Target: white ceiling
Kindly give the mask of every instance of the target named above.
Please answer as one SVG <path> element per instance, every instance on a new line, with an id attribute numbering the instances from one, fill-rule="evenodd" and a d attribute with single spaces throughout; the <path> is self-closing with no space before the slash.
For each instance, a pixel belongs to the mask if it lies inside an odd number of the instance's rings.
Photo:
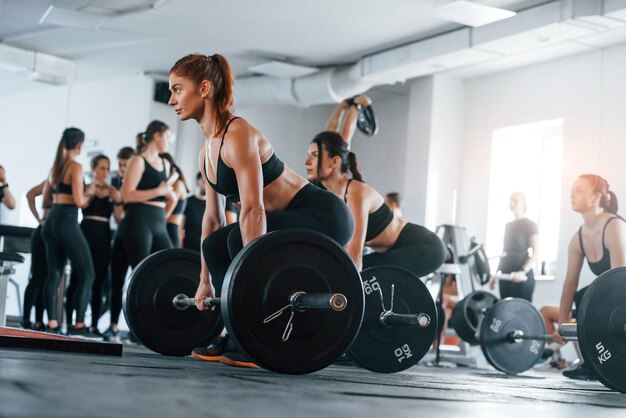
<path id="1" fill-rule="evenodd" d="M 223 53 L 230 59 L 239 74 L 244 74 L 249 66 L 262 63 L 271 58 L 304 65 L 325 66 L 354 62 L 365 55 L 461 27 L 434 16 L 431 10 L 452 0 L 171 0 L 161 1 L 157 9 L 123 15 L 124 11 L 153 4 L 156 0 L 0 0 L 0 38 L 5 44 L 86 62 L 136 70 L 167 72 L 176 59 L 190 52 Z M 95 13 L 122 15 L 108 19 L 97 31 L 39 25 L 39 20 L 50 4 L 61 7 Z M 545 0 L 477 0 L 476 3 L 515 10 L 526 8 L 545 2 Z"/>

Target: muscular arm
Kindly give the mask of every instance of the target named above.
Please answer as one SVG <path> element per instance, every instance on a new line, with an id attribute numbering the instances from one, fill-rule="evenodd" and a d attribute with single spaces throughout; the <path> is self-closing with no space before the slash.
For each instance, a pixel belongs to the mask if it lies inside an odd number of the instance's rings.
<path id="1" fill-rule="evenodd" d="M 244 246 L 256 238 L 266 233 L 267 229 L 265 211 L 263 200 L 263 177 L 258 145 L 256 134 L 246 121 L 238 120 L 232 126 L 231 131 L 225 140 L 226 144 L 224 154 L 225 159 L 235 172 L 239 188 L 239 194 L 241 201 L 241 209 L 239 221 L 243 244 Z"/>
<path id="2" fill-rule="evenodd" d="M 36 207 L 36 197 L 42 195 L 44 187 L 45 181 L 37 185 L 32 188 L 27 192 L 26 197 L 28 204 L 30 210 L 33 215 L 39 224 L 41 223 L 41 219 Z"/>
<path id="3" fill-rule="evenodd" d="M 368 206 L 360 193 L 351 192 L 348 196 L 348 200 L 347 204 L 354 221 L 354 232 L 352 237 L 346 246 L 346 250 L 359 270 L 360 272 L 362 269 L 362 257 L 368 223 L 368 217 L 369 213 Z"/>
<path id="4" fill-rule="evenodd" d="M 202 218 L 201 243 L 213 232 L 219 229 L 223 224 L 223 220 L 220 214 L 220 207 L 217 194 L 208 183 L 206 177 L 204 161 L 205 159 L 205 147 L 202 147 L 199 158 L 200 162 L 200 170 L 206 190 L 205 210 Z M 201 257 L 201 267 L 202 271 L 201 278 L 205 277 L 206 279 L 210 280 L 208 269 L 203 254 Z M 202 255 L 203 250 L 201 246 L 200 251 Z"/>
<path id="5" fill-rule="evenodd" d="M 568 249 L 568 260 L 566 277 L 563 286 L 559 310 L 559 323 L 569 322 L 571 315 L 571 311 L 575 293 L 577 289 L 583 262 L 583 256 L 576 233 L 571 240 Z"/>
<path id="6" fill-rule="evenodd" d="M 344 112 L 349 106 L 346 100 L 339 102 L 333 111 L 327 122 L 326 127 L 326 131 L 339 132 L 339 124 L 341 119 Z"/>

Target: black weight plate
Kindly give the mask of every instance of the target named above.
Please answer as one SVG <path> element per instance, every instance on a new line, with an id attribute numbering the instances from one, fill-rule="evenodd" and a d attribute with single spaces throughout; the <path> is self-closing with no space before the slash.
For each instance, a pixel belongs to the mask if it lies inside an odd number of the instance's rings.
<path id="1" fill-rule="evenodd" d="M 546 332 L 545 324 L 543 318 L 537 309 L 525 299 L 507 298 L 496 304 L 486 312 L 480 327 L 479 339 L 484 354 L 487 360 L 494 368 L 508 374 L 515 374 L 523 372 L 535 365 L 542 355 L 545 345 L 545 340 L 520 340 L 516 342 L 510 342 L 507 337 L 513 330 L 519 330 L 528 336 L 544 336 Z"/>
<path id="2" fill-rule="evenodd" d="M 478 276 L 480 285 L 484 285 L 489 282 L 491 276 L 490 269 L 489 260 L 483 247 L 481 247 L 474 255 L 475 266 L 476 272 Z M 470 247 L 473 248 L 478 244 L 474 244 Z"/>
<path id="3" fill-rule="evenodd" d="M 367 136 L 373 136 L 377 134 L 378 130 L 378 122 L 371 105 L 364 108 L 359 108 L 357 118 L 357 127 L 361 132 Z"/>
<path id="4" fill-rule="evenodd" d="M 200 312 L 193 306 L 183 311 L 173 308 L 172 299 L 179 294 L 184 294 L 190 297 L 194 296 L 199 283 L 200 265 L 200 258 L 197 252 L 179 249 L 168 249 L 152 254 L 141 262 L 132 272 L 123 305 L 126 319 L 130 329 L 142 344 L 154 351 L 165 355 L 188 356 L 195 347 L 205 347 L 222 331 L 223 326 L 219 309 Z"/>
<path id="5" fill-rule="evenodd" d="M 479 325 L 484 313 L 498 302 L 498 298 L 491 293 L 483 291 L 474 291 L 458 302 L 453 311 L 450 321 L 450 325 L 461 339 L 473 345 L 479 344 L 477 334 Z"/>
<path id="6" fill-rule="evenodd" d="M 577 321 L 578 342 L 584 359 L 594 371 L 599 381 L 608 387 L 619 392 L 626 393 L 626 304 L 623 299 L 626 294 L 626 267 L 620 267 L 606 272 L 596 278 L 585 293 L 578 310 Z"/>
<path id="7" fill-rule="evenodd" d="M 378 266 L 364 270 L 361 274 L 365 291 L 365 314 L 362 327 L 348 352 L 356 363 L 369 370 L 382 373 L 393 373 L 407 369 L 418 363 L 428 351 L 436 335 L 437 329 L 437 310 L 429 290 L 414 274 L 402 268 L 393 266 Z M 411 314 L 424 313 L 431 318 L 430 324 L 423 328 L 419 327 L 395 326 L 388 327 L 381 325 L 380 316 L 383 310 L 378 289 L 382 290 L 385 309 L 391 309 L 391 287 L 393 283 L 394 290 L 393 312 L 400 314 Z"/>
<path id="8" fill-rule="evenodd" d="M 317 371 L 331 364 L 346 351 L 356 336 L 362 321 L 364 306 L 363 289 L 358 271 L 347 253 L 335 242 L 322 234 L 307 230 L 282 230 L 269 233 L 255 240 L 245 247 L 235 258 L 228 269 L 222 289 L 222 300 L 221 309 L 225 324 L 231 338 L 261 367 L 281 373 L 302 374 Z M 343 311 L 313 310 L 295 312 L 292 323 L 294 327 L 288 340 L 283 342 L 282 337 L 292 310 L 288 309 L 272 322 L 264 323 L 264 319 L 288 304 L 290 296 L 299 291 L 310 293 L 342 293 L 347 299 L 347 306 Z"/>

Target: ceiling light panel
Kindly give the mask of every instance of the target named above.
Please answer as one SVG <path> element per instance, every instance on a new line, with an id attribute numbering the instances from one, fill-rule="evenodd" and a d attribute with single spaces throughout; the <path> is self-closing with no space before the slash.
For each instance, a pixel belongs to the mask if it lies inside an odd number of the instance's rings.
<path id="1" fill-rule="evenodd" d="M 515 16 L 516 12 L 475 3 L 470 1 L 458 0 L 433 9 L 432 13 L 439 18 L 452 22 L 473 27 L 478 27 L 509 18 Z"/>
<path id="2" fill-rule="evenodd" d="M 47 24 L 60 26 L 96 30 L 108 19 L 108 16 L 97 14 L 89 13 L 68 9 L 61 8 L 53 5 L 50 5 L 39 21 L 40 24 Z"/>

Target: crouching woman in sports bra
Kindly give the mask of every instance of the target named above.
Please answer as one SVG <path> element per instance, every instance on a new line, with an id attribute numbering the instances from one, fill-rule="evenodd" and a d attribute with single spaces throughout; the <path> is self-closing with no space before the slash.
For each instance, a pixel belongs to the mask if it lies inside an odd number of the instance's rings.
<path id="1" fill-rule="evenodd" d="M 207 187 L 206 206 L 202 224 L 202 254 L 200 283 L 195 296 L 197 309 L 206 310 L 201 301 L 207 297 L 219 296 L 225 273 L 232 259 L 243 246 L 269 231 L 290 228 L 305 228 L 323 233 L 344 246 L 352 236 L 353 225 L 349 210 L 343 202 L 335 196 L 310 184 L 281 161 L 264 135 L 246 120 L 232 115 L 234 75 L 227 60 L 219 54 L 211 55 L 192 54 L 182 58 L 171 69 L 169 79 L 171 94 L 169 102 L 182 120 L 194 119 L 198 122 L 205 137 L 205 143 L 199 155 L 200 171 Z M 223 223 L 218 195 L 222 195 L 232 202 L 239 202 L 241 206 L 239 222 L 220 228 Z M 225 359 L 224 364 L 245 365 L 245 361 L 232 363 Z"/>
<path id="2" fill-rule="evenodd" d="M 573 304 L 578 309 L 588 285 L 577 290 L 583 263 L 586 258 L 590 270 L 597 276 L 608 270 L 626 265 L 626 222 L 617 214 L 617 199 L 614 193 L 609 190 L 609 186 L 606 180 L 599 176 L 591 174 L 585 174 L 578 177 L 572 188 L 570 195 L 572 209 L 583 216 L 583 224 L 570 240 L 568 251 L 567 270 L 559 306 L 546 306 L 541 309 L 549 334 L 553 333 L 557 342 L 561 344 L 565 342 L 558 334 L 554 324 L 567 322 L 576 317 L 576 310 L 572 311 Z M 564 371 L 565 376 L 577 379 L 588 380 L 593 379 L 593 374 L 585 363 L 581 362 L 575 369 Z"/>
<path id="3" fill-rule="evenodd" d="M 392 212 L 378 192 L 364 182 L 358 169 L 356 155 L 349 151 L 348 144 L 338 132 L 325 131 L 315 136 L 310 145 L 306 165 L 311 180 L 311 173 L 316 173 L 315 180 L 319 180 L 324 187 L 346 202 L 354 219 L 355 231 L 346 248 L 348 252 L 359 269 L 382 265 L 392 265 L 402 267 L 419 276 L 423 276 L 432 273 L 444 262 L 447 252 L 443 241 L 435 234 L 422 226 L 407 222 Z M 364 244 L 373 249 L 373 253 L 363 256 Z"/>

